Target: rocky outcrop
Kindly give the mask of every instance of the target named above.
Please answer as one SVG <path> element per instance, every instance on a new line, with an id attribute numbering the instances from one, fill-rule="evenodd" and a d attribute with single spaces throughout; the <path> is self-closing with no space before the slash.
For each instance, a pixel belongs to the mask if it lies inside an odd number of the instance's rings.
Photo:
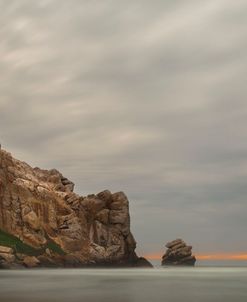
<path id="1" fill-rule="evenodd" d="M 46 266 L 78 266 L 101 265 L 137 266 L 140 262 L 135 252 L 136 243 L 130 229 L 129 201 L 123 192 L 112 193 L 106 190 L 97 194 L 92 194 L 85 197 L 74 193 L 74 184 L 55 169 L 49 170 L 43 170 L 39 168 L 32 168 L 27 164 L 13 158 L 10 153 L 0 149 L 0 230 L 4 239 L 1 243 L 0 235 L 0 245 L 4 243 L 12 248 L 12 257 L 7 263 L 18 263 L 27 267 Z M 0 260 L 6 256 L 0 249 Z"/>
<path id="2" fill-rule="evenodd" d="M 194 255 L 192 255 L 192 246 L 188 246 L 182 239 L 177 239 L 175 240 L 170 242 L 166 244 L 167 252 L 163 255 L 162 260 L 162 265 L 184 265 L 182 266 L 188 265 L 192 266 L 196 263 L 196 259 Z"/>

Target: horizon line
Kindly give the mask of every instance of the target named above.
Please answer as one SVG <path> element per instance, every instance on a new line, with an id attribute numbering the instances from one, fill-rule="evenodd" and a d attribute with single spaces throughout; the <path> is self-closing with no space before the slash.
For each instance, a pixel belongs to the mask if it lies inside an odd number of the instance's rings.
<path id="1" fill-rule="evenodd" d="M 203 254 L 194 254 L 197 260 L 229 260 L 242 261 L 246 260 L 247 262 L 247 253 L 245 252 L 243 253 L 221 253 Z M 144 254 L 146 255 L 142 256 L 150 260 L 161 260 L 163 255 L 164 254 L 158 253 L 150 253 L 148 254 Z"/>

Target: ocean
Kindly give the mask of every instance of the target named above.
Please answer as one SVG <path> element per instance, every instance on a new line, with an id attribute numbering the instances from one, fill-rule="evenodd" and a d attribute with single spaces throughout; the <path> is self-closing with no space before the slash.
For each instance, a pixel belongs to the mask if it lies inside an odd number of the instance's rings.
<path id="1" fill-rule="evenodd" d="M 188 302 L 247 302 L 247 267 L 194 267 L 186 268 L 158 267 L 153 269 L 54 269 L 20 270 L 0 270 L 0 302 L 7 302 L 97 302 Z"/>

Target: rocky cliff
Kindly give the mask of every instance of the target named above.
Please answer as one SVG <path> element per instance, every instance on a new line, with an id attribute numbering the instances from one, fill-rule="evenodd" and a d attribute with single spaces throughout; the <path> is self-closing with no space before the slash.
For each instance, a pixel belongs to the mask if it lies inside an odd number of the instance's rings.
<path id="1" fill-rule="evenodd" d="M 136 242 L 130 230 L 129 202 L 123 191 L 112 194 L 109 190 L 83 197 L 73 192 L 74 184 L 55 169 L 49 170 L 43 170 L 39 168 L 33 168 L 21 161 L 14 159 L 10 153 L 0 149 L 0 266 L 12 265 L 39 266 L 66 266 L 105 265 L 134 266 L 145 263 L 142 258 L 138 258 L 135 252 Z"/>
<path id="2" fill-rule="evenodd" d="M 193 266 L 195 264 L 196 260 L 195 256 L 192 255 L 192 246 L 188 246 L 182 239 L 177 239 L 167 243 L 166 246 L 167 249 L 165 254 L 163 255 L 162 260 L 162 265 L 189 265 Z"/>

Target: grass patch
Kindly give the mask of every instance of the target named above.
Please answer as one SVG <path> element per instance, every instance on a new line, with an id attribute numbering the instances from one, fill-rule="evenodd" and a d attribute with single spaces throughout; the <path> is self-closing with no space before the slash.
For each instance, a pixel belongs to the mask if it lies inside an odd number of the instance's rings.
<path id="1" fill-rule="evenodd" d="M 1 230 L 0 231 L 0 245 L 1 245 L 13 248 L 13 249 L 16 253 L 20 253 L 28 255 L 36 256 L 40 255 L 40 250 L 34 248 L 24 243 L 18 238 L 12 235 Z"/>
<path id="2" fill-rule="evenodd" d="M 47 242 L 46 248 L 48 248 L 55 253 L 59 254 L 60 255 L 64 255 L 66 254 L 63 250 L 58 244 L 51 240 L 49 240 L 48 244 Z"/>
<path id="3" fill-rule="evenodd" d="M 10 247 L 16 252 L 14 253 L 19 253 L 31 256 L 38 256 L 44 253 L 46 249 L 47 248 L 48 248 L 55 253 L 59 254 L 60 255 L 64 255 L 66 254 L 58 244 L 57 244 L 53 241 L 49 239 L 48 243 L 46 245 L 39 249 L 34 248 L 31 246 L 22 242 L 19 238 L 1 230 L 0 231 L 0 245 Z"/>

